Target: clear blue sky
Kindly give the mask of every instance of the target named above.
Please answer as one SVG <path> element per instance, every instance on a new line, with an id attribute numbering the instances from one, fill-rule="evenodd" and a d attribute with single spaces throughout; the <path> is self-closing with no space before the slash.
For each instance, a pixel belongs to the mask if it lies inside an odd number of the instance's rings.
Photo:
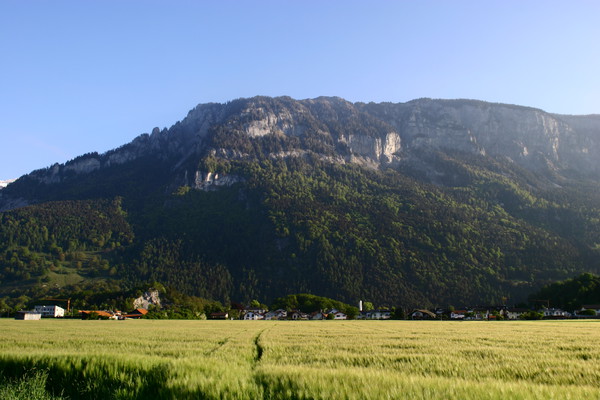
<path id="1" fill-rule="evenodd" d="M 0 179 L 8 179 L 93 151 L 103 152 L 126 143 L 155 127 L 170 127 L 198 103 L 228 101 L 239 97 L 288 95 L 300 99 L 332 94 L 353 101 L 402 102 L 421 97 L 444 98 L 468 98 L 530 106 L 557 113 L 581 114 L 600 113 L 600 1 L 505 0 L 373 1 L 332 0 L 218 1 L 137 0 L 73 1 L 0 0 Z"/>

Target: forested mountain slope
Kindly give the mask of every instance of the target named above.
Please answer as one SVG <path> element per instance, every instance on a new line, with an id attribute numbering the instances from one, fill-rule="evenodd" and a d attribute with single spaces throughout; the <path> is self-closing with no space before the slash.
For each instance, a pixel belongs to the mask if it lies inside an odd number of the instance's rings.
<path id="1" fill-rule="evenodd" d="M 258 299 L 265 301 L 291 293 L 307 292 L 355 303 L 359 298 L 380 304 L 409 306 L 498 302 L 505 297 L 517 302 L 546 283 L 586 272 L 599 272 L 600 228 L 599 196 L 600 164 L 600 124 L 598 116 L 558 116 L 530 108 L 465 100 L 416 100 L 408 103 L 352 104 L 336 97 L 301 100 L 259 97 L 222 104 L 201 104 L 169 129 L 156 129 L 107 154 L 88 154 L 66 163 L 30 173 L 0 191 L 1 227 L 0 289 L 8 296 L 49 294 L 71 288 L 128 288 L 141 282 L 158 281 L 187 293 L 222 301 Z M 70 277 L 57 286 L 59 271 Z"/>

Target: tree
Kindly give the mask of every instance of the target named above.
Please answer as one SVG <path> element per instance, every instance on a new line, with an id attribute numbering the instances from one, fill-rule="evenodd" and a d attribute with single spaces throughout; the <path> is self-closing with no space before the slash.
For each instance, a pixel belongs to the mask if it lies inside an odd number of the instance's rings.
<path id="1" fill-rule="evenodd" d="M 0 299 L 0 317 L 4 315 L 8 316 L 8 314 L 12 311 L 11 307 L 7 304 L 4 298 Z"/>
<path id="2" fill-rule="evenodd" d="M 369 311 L 374 310 L 375 307 L 374 306 L 372 302 L 366 301 L 364 302 L 363 303 L 363 310 L 365 311 Z"/>
<path id="3" fill-rule="evenodd" d="M 391 319 L 398 320 L 402 320 L 406 319 L 406 314 L 403 308 L 399 306 L 394 308 L 393 308 L 392 312 Z"/>
<path id="4" fill-rule="evenodd" d="M 592 316 L 596 316 L 596 311 L 592 309 L 587 309 L 579 311 L 576 313 L 579 315 Z"/>
<path id="5" fill-rule="evenodd" d="M 355 319 L 359 312 L 358 308 L 353 306 L 347 306 L 344 311 L 348 319 Z"/>
<path id="6" fill-rule="evenodd" d="M 531 310 L 525 313 L 521 314 L 520 319 L 527 320 L 541 320 L 543 317 L 543 313 Z"/>

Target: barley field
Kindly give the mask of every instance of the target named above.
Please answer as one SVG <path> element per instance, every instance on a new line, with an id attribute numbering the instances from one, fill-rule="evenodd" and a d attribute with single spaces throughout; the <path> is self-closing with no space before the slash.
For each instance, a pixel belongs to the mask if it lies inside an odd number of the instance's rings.
<path id="1" fill-rule="evenodd" d="M 200 321 L 151 320 L 107 321 L 52 320 L 30 321 L 0 320 L 0 372 L 7 383 L 38 370 L 47 375 L 46 386 L 49 393 L 71 399 L 423 399 L 600 399 L 600 321 L 445 322 L 405 321 Z"/>

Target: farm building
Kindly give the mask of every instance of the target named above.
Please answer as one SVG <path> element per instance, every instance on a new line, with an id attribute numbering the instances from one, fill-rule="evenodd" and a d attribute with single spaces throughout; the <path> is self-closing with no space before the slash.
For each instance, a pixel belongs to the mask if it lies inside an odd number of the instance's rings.
<path id="1" fill-rule="evenodd" d="M 210 313 L 209 315 L 209 319 L 225 320 L 229 318 L 229 314 L 226 312 L 218 312 L 214 313 Z"/>
<path id="2" fill-rule="evenodd" d="M 112 313 L 107 311 L 97 310 L 80 310 L 79 312 L 82 319 L 114 319 L 115 315 Z"/>
<path id="3" fill-rule="evenodd" d="M 142 308 L 137 308 L 137 309 L 129 313 L 122 316 L 123 318 L 134 319 L 138 319 L 143 317 L 150 312 L 146 309 Z"/>
<path id="4" fill-rule="evenodd" d="M 16 320 L 40 320 L 42 315 L 38 312 L 32 311 L 18 311 L 15 317 Z"/>
<path id="5" fill-rule="evenodd" d="M 428 310 L 424 309 L 417 309 L 419 310 L 414 310 L 410 315 L 412 320 L 435 320 L 436 318 L 436 314 Z"/>

